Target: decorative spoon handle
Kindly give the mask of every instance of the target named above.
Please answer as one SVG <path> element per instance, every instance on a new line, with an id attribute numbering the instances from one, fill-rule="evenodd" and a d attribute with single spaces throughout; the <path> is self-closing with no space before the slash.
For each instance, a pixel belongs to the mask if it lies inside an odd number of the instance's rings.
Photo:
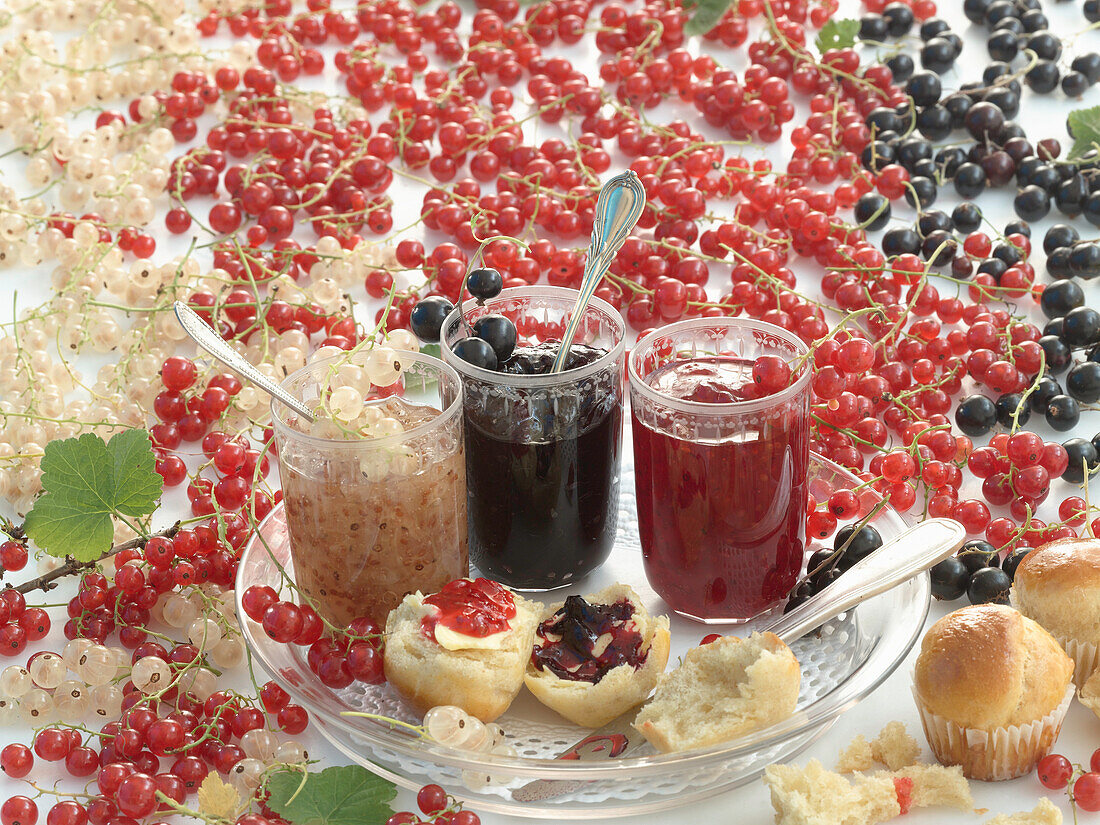
<path id="1" fill-rule="evenodd" d="M 314 422 L 314 416 L 308 408 L 272 381 L 216 334 L 202 318 L 183 302 L 176 301 L 173 306 L 178 321 L 190 337 L 202 348 L 226 366 L 242 375 L 271 396 L 293 410 L 309 422 Z"/>
<path id="2" fill-rule="evenodd" d="M 931 518 L 917 524 L 852 566 L 834 585 L 823 590 L 769 625 L 758 629 L 773 632 L 788 644 L 863 601 L 888 590 L 931 567 L 954 553 L 966 538 L 965 530 L 953 519 Z"/>
<path id="3" fill-rule="evenodd" d="M 640 217 L 645 205 L 645 190 L 638 176 L 631 170 L 610 179 L 601 189 L 597 201 L 592 234 L 579 296 L 562 339 L 559 350 L 550 372 L 559 372 L 563 369 L 585 309 L 611 263 Z"/>

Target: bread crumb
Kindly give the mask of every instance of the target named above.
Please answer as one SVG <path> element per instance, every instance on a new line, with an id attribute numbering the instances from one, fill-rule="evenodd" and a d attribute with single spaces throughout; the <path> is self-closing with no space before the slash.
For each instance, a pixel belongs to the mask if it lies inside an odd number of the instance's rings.
<path id="1" fill-rule="evenodd" d="M 1080 702 L 1087 707 L 1098 717 L 1100 717 L 1100 667 L 1091 674 L 1091 675 L 1082 687 L 1079 696 Z"/>
<path id="2" fill-rule="evenodd" d="M 914 764 L 888 774 L 892 776 L 907 777 L 913 781 L 912 796 L 913 807 L 927 807 L 942 806 L 968 810 L 973 807 L 973 800 L 968 783 L 959 766 L 944 766 L 937 764 L 924 765 Z"/>
<path id="3" fill-rule="evenodd" d="M 1019 812 L 1012 814 L 1001 814 L 988 821 L 984 825 L 1062 825 L 1063 819 L 1061 811 L 1046 797 L 1042 797 L 1034 809 L 1029 812 Z"/>
<path id="4" fill-rule="evenodd" d="M 871 754 L 874 761 L 884 765 L 891 770 L 897 770 L 915 763 L 920 753 L 920 746 L 916 740 L 908 734 L 904 724 L 898 721 L 893 721 L 888 723 L 870 744 Z"/>
<path id="5" fill-rule="evenodd" d="M 841 754 L 838 760 L 837 769 L 839 773 L 867 772 L 879 764 L 895 771 L 915 763 L 920 753 L 920 747 L 916 740 L 908 734 L 904 724 L 896 720 L 885 725 L 876 738 L 868 743 L 863 735 L 857 735 Z"/>
<path id="6" fill-rule="evenodd" d="M 913 765 L 899 771 L 880 771 L 869 775 L 857 774 L 851 779 L 827 770 L 816 760 L 811 760 L 804 769 L 789 765 L 771 765 L 766 768 L 764 780 L 769 787 L 777 825 L 872 825 L 892 819 L 914 807 L 948 806 L 966 810 L 974 806 L 968 784 L 959 766 Z"/>
<path id="7" fill-rule="evenodd" d="M 875 764 L 872 748 L 863 735 L 857 735 L 847 747 L 840 754 L 837 765 L 837 771 L 842 774 L 872 770 Z"/>
<path id="8" fill-rule="evenodd" d="M 766 768 L 764 780 L 769 787 L 777 825 L 872 825 L 892 819 L 901 813 L 893 781 L 882 773 L 873 777 L 857 775 L 854 784 L 842 775 L 828 771 L 816 760 L 811 760 L 804 769 L 793 765 L 771 765 Z"/>

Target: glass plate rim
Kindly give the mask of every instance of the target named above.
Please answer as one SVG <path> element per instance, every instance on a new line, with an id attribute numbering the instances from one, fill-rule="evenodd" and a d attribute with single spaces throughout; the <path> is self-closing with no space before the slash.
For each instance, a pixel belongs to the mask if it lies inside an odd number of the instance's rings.
<path id="1" fill-rule="evenodd" d="M 685 752 L 621 758 L 605 764 L 533 757 L 479 754 L 473 759 L 468 752 L 428 742 L 405 730 L 377 721 L 342 716 L 317 705 L 295 685 L 279 673 L 279 668 L 266 657 L 266 645 L 276 643 L 260 638 L 255 631 L 260 626 L 245 615 L 242 604 L 247 565 L 242 562 L 253 552 L 267 552 L 255 535 L 249 541 L 242 555 L 235 590 L 238 615 L 244 639 L 251 653 L 257 657 L 274 679 L 308 711 L 325 719 L 327 724 L 373 741 L 376 745 L 416 757 L 429 758 L 440 764 L 463 769 L 479 770 L 485 768 L 507 769 L 512 775 L 536 778 L 575 779 L 581 772 L 589 779 L 612 778 L 628 770 L 634 775 L 658 774 L 674 765 L 679 767 L 741 757 L 774 746 L 832 720 L 849 710 L 880 686 L 903 662 L 923 629 L 930 608 L 931 590 L 928 576 L 919 575 L 868 601 L 884 600 L 903 590 L 916 591 L 908 594 L 917 604 L 910 633 L 893 655 L 887 652 L 881 654 L 886 666 L 871 674 L 867 669 L 882 645 L 880 640 L 867 658 L 841 683 L 807 707 L 800 710 L 787 719 L 730 742 Z M 851 471 L 817 453 L 811 453 L 811 461 L 826 470 L 856 483 L 861 482 Z M 900 530 L 907 526 L 907 521 L 888 504 L 881 511 Z M 281 501 L 257 528 L 258 533 L 283 510 Z M 854 686 L 840 698 L 835 693 L 845 686 Z"/>

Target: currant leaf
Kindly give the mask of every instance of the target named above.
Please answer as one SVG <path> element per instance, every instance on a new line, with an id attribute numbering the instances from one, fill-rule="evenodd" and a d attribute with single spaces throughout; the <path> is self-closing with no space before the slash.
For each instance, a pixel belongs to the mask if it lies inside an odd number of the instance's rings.
<path id="1" fill-rule="evenodd" d="M 235 788 L 220 778 L 216 772 L 210 772 L 197 789 L 197 796 L 200 812 L 219 819 L 234 820 L 241 806 L 241 799 Z"/>
<path id="2" fill-rule="evenodd" d="M 385 822 L 394 812 L 388 803 L 396 797 L 396 785 L 371 773 L 360 765 L 330 767 L 318 772 L 303 775 L 300 771 L 286 770 L 270 773 L 265 785 L 269 794 L 267 806 L 294 825 L 374 825 Z"/>
<path id="3" fill-rule="evenodd" d="M 1091 108 L 1075 110 L 1069 113 L 1067 120 L 1068 131 L 1074 142 L 1068 154 L 1068 158 L 1078 158 L 1093 148 L 1100 148 L 1100 105 Z"/>
<path id="4" fill-rule="evenodd" d="M 838 19 L 829 21 L 821 29 L 815 41 L 815 45 L 820 54 L 824 54 L 827 50 L 847 48 L 855 44 L 860 28 L 860 21 L 853 19 Z"/>
<path id="5" fill-rule="evenodd" d="M 24 527 L 28 536 L 49 554 L 60 557 L 70 556 L 79 561 L 93 561 L 110 548 L 113 537 L 112 515 L 139 517 L 151 514 L 158 504 L 163 482 L 157 473 L 149 434 L 144 430 L 126 430 L 105 443 L 98 435 L 87 433 L 77 438 L 52 441 L 46 446 L 41 464 L 44 494 L 38 498 L 26 517 Z"/>
<path id="6" fill-rule="evenodd" d="M 683 31 L 688 35 L 703 35 L 710 31 L 720 20 L 731 4 L 733 0 L 700 0 L 695 5 L 694 13 L 685 26 Z"/>

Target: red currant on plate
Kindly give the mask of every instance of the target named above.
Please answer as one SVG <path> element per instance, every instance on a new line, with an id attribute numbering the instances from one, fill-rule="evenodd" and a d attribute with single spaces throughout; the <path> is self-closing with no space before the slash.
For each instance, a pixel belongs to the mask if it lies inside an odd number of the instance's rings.
<path id="1" fill-rule="evenodd" d="M 1058 754 L 1049 754 L 1041 759 L 1037 766 L 1037 775 L 1041 784 L 1050 789 L 1061 789 L 1066 787 L 1073 773 L 1073 766 L 1066 757 Z"/>
<path id="2" fill-rule="evenodd" d="M 1087 772 L 1077 779 L 1073 787 L 1073 800 L 1077 806 L 1083 810 L 1090 812 L 1100 811 L 1100 772 Z"/>

